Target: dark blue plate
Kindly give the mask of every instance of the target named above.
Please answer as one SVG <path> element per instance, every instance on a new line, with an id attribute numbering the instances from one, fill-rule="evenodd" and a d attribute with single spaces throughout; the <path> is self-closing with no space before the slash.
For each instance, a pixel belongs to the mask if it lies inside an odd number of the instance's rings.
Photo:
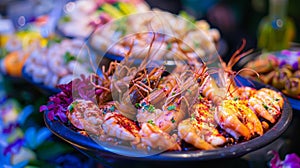
<path id="1" fill-rule="evenodd" d="M 33 79 L 31 75 L 25 72 L 25 65 L 22 69 L 22 74 L 23 78 L 33 85 L 37 87 L 40 90 L 47 95 L 52 95 L 60 92 L 60 89 L 52 87 L 47 86 L 42 83 L 38 83 L 33 81 Z"/>
<path id="2" fill-rule="evenodd" d="M 145 157 L 130 157 L 116 154 L 106 150 L 88 137 L 82 135 L 74 131 L 66 126 L 59 120 L 50 120 L 47 116 L 49 112 L 44 112 L 44 120 L 46 125 L 55 135 L 74 146 L 76 148 L 83 153 L 93 158 L 102 162 L 112 160 L 125 160 L 144 161 L 142 162 L 151 161 L 158 161 L 162 162 L 173 161 L 171 163 L 178 161 L 182 162 L 183 161 L 201 161 L 203 162 L 208 161 L 212 161 L 218 159 L 236 158 L 244 155 L 250 152 L 261 148 L 269 144 L 281 136 L 288 127 L 291 121 L 292 117 L 292 109 L 289 102 L 284 95 L 284 104 L 281 116 L 275 125 L 263 135 L 254 139 L 224 148 L 220 148 L 212 150 L 179 151 L 169 151 L 161 153 L 156 155 Z M 238 80 L 246 85 L 259 89 L 264 87 L 273 89 L 272 87 L 253 81 L 250 82 L 244 78 L 238 77 Z"/>
<path id="3" fill-rule="evenodd" d="M 288 97 L 288 99 L 293 109 L 297 111 L 300 111 L 300 100 L 299 99 L 295 99 L 290 97 Z"/>

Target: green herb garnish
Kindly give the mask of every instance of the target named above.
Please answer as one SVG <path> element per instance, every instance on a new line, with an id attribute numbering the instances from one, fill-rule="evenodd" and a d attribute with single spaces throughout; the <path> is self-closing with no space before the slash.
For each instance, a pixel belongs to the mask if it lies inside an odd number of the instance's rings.
<path id="1" fill-rule="evenodd" d="M 71 61 L 76 60 L 76 57 L 69 52 L 67 51 L 64 56 L 63 59 L 64 57 L 64 62 L 67 63 L 69 63 Z"/>
<path id="2" fill-rule="evenodd" d="M 239 97 L 234 97 L 233 101 L 234 100 L 235 101 L 239 100 Z"/>
<path id="3" fill-rule="evenodd" d="M 71 112 L 72 113 L 74 109 L 74 104 L 72 103 L 73 104 L 69 105 L 68 109 L 70 113 Z"/>
<path id="4" fill-rule="evenodd" d="M 135 106 L 137 108 L 141 108 L 142 107 L 140 103 L 136 103 Z"/>
<path id="5" fill-rule="evenodd" d="M 203 98 L 203 96 L 201 94 L 198 96 L 198 100 L 202 100 Z"/>
<path id="6" fill-rule="evenodd" d="M 150 113 L 154 112 L 155 108 L 153 105 L 149 105 L 149 109 L 148 107 L 149 112 L 152 112 Z"/>
<path id="7" fill-rule="evenodd" d="M 191 121 L 196 119 L 195 116 L 194 112 L 192 115 L 191 113 Z"/>
<path id="8" fill-rule="evenodd" d="M 175 123 L 175 120 L 173 116 L 170 121 L 173 123 Z"/>
<path id="9" fill-rule="evenodd" d="M 154 113 L 155 107 L 152 105 L 146 105 L 144 106 L 145 110 L 147 110 L 152 113 L 153 111 Z"/>
<path id="10" fill-rule="evenodd" d="M 115 111 L 115 106 L 112 106 L 108 109 L 112 112 Z"/>
<path id="11" fill-rule="evenodd" d="M 147 123 L 154 125 L 156 124 L 152 121 L 154 120 L 148 120 Z"/>
<path id="12" fill-rule="evenodd" d="M 198 41 L 194 41 L 193 43 L 195 48 L 199 48 L 200 47 L 200 43 Z"/>
<path id="13" fill-rule="evenodd" d="M 172 43 L 170 42 L 168 43 L 167 44 L 167 50 L 171 50 L 172 48 Z"/>
<path id="14" fill-rule="evenodd" d="M 262 104 L 265 109 L 268 110 L 270 108 L 265 104 L 264 103 Z"/>
<path id="15" fill-rule="evenodd" d="M 172 106 L 168 106 L 167 109 L 167 110 L 171 111 L 169 110 L 175 110 L 176 108 L 176 106 L 174 105 L 170 105 Z"/>

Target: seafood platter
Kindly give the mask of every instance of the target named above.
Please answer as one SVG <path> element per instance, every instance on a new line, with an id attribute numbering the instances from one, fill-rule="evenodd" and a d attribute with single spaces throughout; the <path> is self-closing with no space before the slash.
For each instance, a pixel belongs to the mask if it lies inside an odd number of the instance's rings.
<path id="1" fill-rule="evenodd" d="M 299 49 L 294 48 L 294 49 L 283 50 L 274 52 L 262 53 L 253 60 L 248 62 L 244 67 L 246 68 L 250 68 L 254 70 L 261 75 L 259 78 L 254 77 L 255 75 L 250 72 L 243 72 L 241 75 L 258 81 L 272 86 L 276 88 L 286 95 L 291 103 L 293 108 L 300 111 L 300 105 L 299 107 L 300 99 L 300 67 L 299 65 L 300 61 L 300 54 Z"/>
<path id="2" fill-rule="evenodd" d="M 208 63 L 191 57 L 186 53 L 181 60 L 176 60 L 176 66 L 169 70 L 164 61 L 160 61 L 151 57 L 153 43 L 158 35 L 152 31 L 152 39 L 142 62 L 137 65 L 132 63 L 136 59 L 131 49 L 124 53 L 122 62 L 112 61 L 107 67 L 103 66 L 99 67 L 101 75 L 94 73 L 74 79 L 70 83 L 59 86 L 62 91 L 50 97 L 48 103 L 40 107 L 40 111 L 44 112 L 45 123 L 52 132 L 84 153 L 97 159 L 106 158 L 115 158 L 141 160 L 187 161 L 198 160 L 211 160 L 225 158 L 240 157 L 250 152 L 263 147 L 277 139 L 287 128 L 292 118 L 292 109 L 285 96 L 274 88 L 239 76 L 239 72 L 234 72 L 231 67 L 249 52 L 243 53 L 244 41 L 241 48 L 234 53 L 229 62 L 225 63 L 220 59 L 220 67 L 210 68 Z"/>

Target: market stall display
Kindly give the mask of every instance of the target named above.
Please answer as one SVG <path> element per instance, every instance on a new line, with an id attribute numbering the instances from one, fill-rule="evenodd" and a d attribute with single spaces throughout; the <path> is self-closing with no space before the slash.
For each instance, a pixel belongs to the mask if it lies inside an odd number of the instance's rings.
<path id="1" fill-rule="evenodd" d="M 70 2 L 65 5 L 65 12 L 59 21 L 57 27 L 58 32 L 64 36 L 69 37 L 86 38 L 94 31 L 95 27 L 99 25 L 103 25 L 111 20 L 120 18 L 130 14 L 147 11 L 151 10 L 146 3 L 141 0 L 131 1 L 124 0 L 116 1 L 112 1 L 82 0 L 78 0 L 80 1 Z"/>
<path id="2" fill-rule="evenodd" d="M 300 55 L 298 50 L 283 50 L 275 52 L 262 53 L 258 57 L 253 60 L 248 62 L 245 66 L 246 68 L 250 68 L 254 70 L 261 75 L 257 78 L 255 77 L 256 75 L 250 72 L 245 72 L 241 74 L 243 75 L 255 79 L 266 84 L 271 85 L 280 90 L 286 95 L 288 96 L 293 103 L 293 108 L 299 109 L 299 105 L 296 103 L 299 98 L 300 94 L 299 89 L 299 69 Z"/>
<path id="3" fill-rule="evenodd" d="M 22 69 L 26 61 L 29 56 L 35 49 L 36 48 L 41 47 L 45 47 L 47 44 L 47 39 L 43 38 L 39 33 L 39 32 L 32 30 L 28 30 L 26 31 L 19 31 L 14 34 L 10 35 L 6 35 L 5 37 L 1 37 L 6 40 L 4 40 L 2 48 L 4 55 L 3 53 L 3 57 L 1 60 L 1 70 L 2 74 L 4 74 L 15 77 L 21 77 L 22 75 Z"/>
<path id="4" fill-rule="evenodd" d="M 33 82 L 37 83 L 41 83 L 46 86 L 54 88 L 59 84 L 65 84 L 71 81 L 73 77 L 73 72 L 74 68 L 79 69 L 83 74 L 91 72 L 91 68 L 89 62 L 89 53 L 88 48 L 84 47 L 84 41 L 76 39 L 68 40 L 70 39 L 64 39 L 58 43 L 55 43 L 45 48 L 36 48 L 30 55 L 26 61 L 24 66 L 23 73 L 30 77 Z"/>
<path id="5" fill-rule="evenodd" d="M 90 37 L 88 42 L 92 49 L 100 56 L 108 57 L 113 60 L 121 61 L 129 50 L 134 50 L 133 54 L 135 58 L 143 59 L 145 57 L 145 53 L 137 52 L 146 49 L 144 44 L 149 44 L 152 35 L 151 32 L 156 32 L 158 37 L 154 39 L 153 48 L 159 49 L 159 52 L 152 56 L 159 60 L 164 56 L 168 59 L 176 58 L 177 57 L 181 58 L 186 54 L 192 58 L 199 57 L 203 57 L 216 51 L 220 38 L 220 34 L 218 30 L 214 28 L 211 28 L 208 22 L 204 20 L 196 20 L 184 12 L 179 16 L 158 10 L 152 10 L 154 11 L 135 14 L 113 21 L 98 27 Z"/>

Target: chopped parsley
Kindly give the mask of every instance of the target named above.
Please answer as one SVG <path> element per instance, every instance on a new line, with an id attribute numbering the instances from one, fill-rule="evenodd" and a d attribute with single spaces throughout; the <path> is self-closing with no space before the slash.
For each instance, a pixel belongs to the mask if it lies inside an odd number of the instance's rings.
<path id="1" fill-rule="evenodd" d="M 275 101 L 279 101 L 280 99 L 279 98 L 275 98 Z"/>
<path id="2" fill-rule="evenodd" d="M 167 44 L 167 50 L 171 50 L 172 46 L 172 43 L 170 42 L 168 43 Z"/>
<path id="3" fill-rule="evenodd" d="M 265 104 L 264 103 L 262 104 L 265 109 L 268 110 L 270 108 Z"/>
<path id="4" fill-rule="evenodd" d="M 191 113 L 191 121 L 196 119 L 195 116 L 194 112 L 192 115 Z"/>
<path id="5" fill-rule="evenodd" d="M 74 105 L 72 103 L 70 106 L 69 104 L 68 110 L 71 112 L 73 112 L 74 108 Z"/>
<path id="6" fill-rule="evenodd" d="M 142 107 L 140 103 L 136 103 L 135 106 L 137 108 L 141 108 Z"/>
<path id="7" fill-rule="evenodd" d="M 146 105 L 142 106 L 145 107 L 143 108 L 151 113 L 153 113 L 155 111 L 155 107 L 152 105 Z M 141 104 L 143 105 L 143 103 Z"/>
<path id="8" fill-rule="evenodd" d="M 202 100 L 203 98 L 203 96 L 201 94 L 198 96 L 198 100 Z"/>
<path id="9" fill-rule="evenodd" d="M 112 106 L 108 109 L 112 112 L 116 111 L 115 110 L 115 106 Z"/>
<path id="10" fill-rule="evenodd" d="M 199 48 L 200 47 L 200 43 L 196 41 L 192 42 L 194 43 L 194 47 Z"/>
<path id="11" fill-rule="evenodd" d="M 234 100 L 235 101 L 239 100 L 239 97 L 234 97 L 233 101 Z"/>
<path id="12" fill-rule="evenodd" d="M 176 106 L 174 105 L 170 105 L 172 106 L 168 106 L 167 109 L 167 110 L 171 111 L 169 110 L 175 110 Z"/>
<path id="13" fill-rule="evenodd" d="M 148 120 L 147 123 L 154 125 L 156 124 L 152 121 L 154 120 Z"/>
<path id="14" fill-rule="evenodd" d="M 172 96 L 174 96 L 176 93 L 177 92 L 172 92 Z"/>
<path id="15" fill-rule="evenodd" d="M 69 52 L 67 51 L 64 56 L 63 59 L 64 57 L 64 62 L 67 63 L 72 62 L 70 61 L 76 60 L 76 57 Z"/>
<path id="16" fill-rule="evenodd" d="M 170 121 L 173 123 L 175 123 L 175 120 L 173 116 Z"/>

